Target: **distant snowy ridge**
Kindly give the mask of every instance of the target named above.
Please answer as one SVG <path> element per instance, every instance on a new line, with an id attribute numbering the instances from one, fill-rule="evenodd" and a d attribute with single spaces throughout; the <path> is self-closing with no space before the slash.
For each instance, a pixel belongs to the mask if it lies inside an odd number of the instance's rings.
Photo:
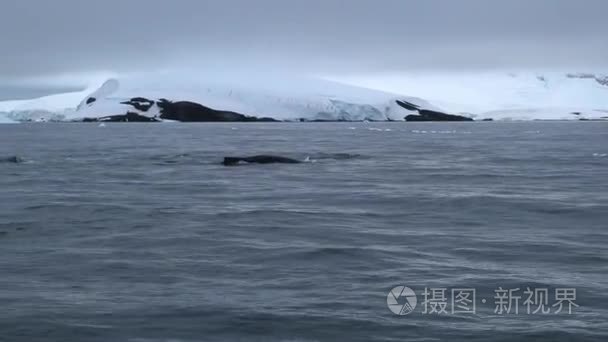
<path id="1" fill-rule="evenodd" d="M 269 77 L 261 84 L 251 80 L 216 79 L 208 81 L 186 79 L 166 80 L 160 86 L 140 77 L 135 78 L 112 79 L 83 99 L 75 113 L 76 117 L 94 117 L 102 115 L 110 115 L 123 114 L 127 111 L 150 117 L 159 117 L 160 111 L 157 104 L 144 111 L 122 103 L 138 97 L 152 100 L 167 99 L 173 101 L 192 101 L 217 110 L 231 111 L 257 117 L 268 117 L 280 120 L 339 120 L 350 121 L 373 120 L 383 121 L 390 120 L 402 120 L 409 113 L 396 104 L 396 100 L 404 98 L 421 106 L 435 108 L 430 103 L 418 98 L 406 97 L 374 90 L 351 86 L 318 79 L 304 78 L 289 78 Z"/>
<path id="2" fill-rule="evenodd" d="M 599 84 L 604 86 L 608 86 L 608 75 L 599 75 L 587 73 L 572 73 L 565 75 L 569 78 L 589 79 L 593 79 L 594 80 Z"/>
<path id="3" fill-rule="evenodd" d="M 123 104 L 133 98 L 141 97 L 155 101 L 166 99 L 173 101 L 192 101 L 214 109 L 237 112 L 256 117 L 269 117 L 281 120 L 339 120 L 350 121 L 373 120 L 402 120 L 409 112 L 398 106 L 395 101 L 401 98 L 426 108 L 438 109 L 423 99 L 404 96 L 312 78 L 279 77 L 249 78 L 240 79 L 216 77 L 207 80 L 171 75 L 157 75 L 153 78 L 146 75 L 107 80 L 99 87 L 80 92 L 48 96 L 43 98 L 21 101 L 9 101 L 0 103 L 0 113 L 4 112 L 8 118 L 19 121 L 54 121 L 75 120 L 116 115 L 123 115 L 130 111 L 148 117 L 159 118 L 160 108 L 155 104 L 146 111 L 139 110 L 130 105 Z"/>
<path id="4" fill-rule="evenodd" d="M 506 73 L 502 72 L 425 72 L 421 73 L 391 74 L 365 80 L 366 85 L 379 89 L 398 88 L 401 92 L 422 98 L 442 108 L 449 113 L 470 115 L 478 119 L 492 118 L 498 120 L 562 120 L 599 119 L 608 117 L 608 74 L 601 73 L 529 72 Z M 359 81 L 354 79 L 343 79 L 356 85 Z"/>
<path id="5" fill-rule="evenodd" d="M 400 79 L 405 92 L 417 96 L 406 96 L 314 78 L 257 74 L 245 74 L 236 72 L 232 74 L 219 73 L 194 77 L 190 74 L 168 73 L 145 74 L 111 79 L 96 84 L 82 91 L 48 96 L 36 99 L 0 102 L 0 122 L 13 121 L 65 121 L 123 115 L 129 112 L 158 120 L 162 112 L 157 103 L 161 99 L 176 101 L 191 101 L 216 110 L 234 112 L 256 117 L 268 117 L 280 120 L 360 121 L 365 120 L 384 121 L 389 120 L 402 121 L 406 116 L 417 113 L 397 105 L 396 100 L 407 101 L 423 108 L 468 116 L 478 119 L 515 120 L 571 120 L 608 118 L 608 76 L 587 73 L 537 74 L 486 74 L 457 77 L 437 75 L 430 77 L 422 75 Z M 137 97 L 148 99 L 154 102 L 145 110 L 126 103 Z"/>
<path id="6" fill-rule="evenodd" d="M 3 119 L 11 122 L 28 121 L 64 121 L 73 118 L 78 104 L 95 89 L 99 87 L 101 83 L 95 83 L 90 87 L 81 91 L 51 95 L 33 99 L 25 100 L 0 101 L 0 123 Z"/>

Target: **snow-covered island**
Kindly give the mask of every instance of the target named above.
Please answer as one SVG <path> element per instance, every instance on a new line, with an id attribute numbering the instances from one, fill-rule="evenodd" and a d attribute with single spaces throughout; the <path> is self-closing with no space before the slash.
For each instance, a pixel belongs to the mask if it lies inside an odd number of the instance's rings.
<path id="1" fill-rule="evenodd" d="M 430 121 L 515 120 L 608 120 L 608 76 L 585 73 L 534 75 L 503 74 L 491 76 L 486 75 L 465 86 L 459 86 L 459 81 L 414 78 L 409 88 L 415 97 L 349 85 L 318 78 L 291 77 L 271 75 L 214 75 L 210 77 L 197 77 L 160 73 L 111 78 L 93 85 L 82 91 L 48 96 L 35 99 L 0 102 L 0 123 L 13 122 L 98 121 L 199 121 L 242 121 Z"/>

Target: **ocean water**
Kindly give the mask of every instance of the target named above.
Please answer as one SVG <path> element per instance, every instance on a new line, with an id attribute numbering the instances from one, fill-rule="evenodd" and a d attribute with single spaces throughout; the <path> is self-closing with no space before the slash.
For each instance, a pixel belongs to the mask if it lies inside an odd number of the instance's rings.
<path id="1" fill-rule="evenodd" d="M 0 162 L 0 341 L 371 341 L 608 341 L 608 122 L 491 122 L 487 123 L 157 124 L 40 124 L 0 125 L 0 159 L 19 155 L 22 163 Z M 222 157 L 273 154 L 311 161 L 300 164 L 221 166 Z M 545 294 L 549 313 L 526 313 L 527 288 Z M 451 313 L 458 289 L 466 289 L 475 295 L 475 311 Z M 398 285 L 412 289 L 418 299 L 400 297 L 391 302 L 391 290 Z M 499 312 L 501 290 L 512 290 L 510 313 Z M 575 306 L 558 313 L 556 293 L 567 294 Z M 414 310 L 391 312 L 387 303 L 394 309 L 409 303 Z"/>

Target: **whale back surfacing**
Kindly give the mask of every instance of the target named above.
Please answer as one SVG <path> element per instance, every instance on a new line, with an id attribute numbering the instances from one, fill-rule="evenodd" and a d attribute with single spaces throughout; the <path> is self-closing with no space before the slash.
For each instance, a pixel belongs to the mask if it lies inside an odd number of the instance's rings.
<path id="1" fill-rule="evenodd" d="M 300 161 L 290 158 L 280 156 L 264 155 L 255 155 L 257 156 L 243 157 L 225 157 L 222 165 L 229 166 L 233 166 L 237 165 L 241 163 L 250 163 L 267 164 L 278 163 L 291 164 L 302 163 Z"/>
<path id="2" fill-rule="evenodd" d="M 8 157 L 0 157 L 0 162 L 3 163 L 8 163 L 19 164 L 24 162 L 24 161 L 21 157 L 17 156 L 12 156 Z"/>

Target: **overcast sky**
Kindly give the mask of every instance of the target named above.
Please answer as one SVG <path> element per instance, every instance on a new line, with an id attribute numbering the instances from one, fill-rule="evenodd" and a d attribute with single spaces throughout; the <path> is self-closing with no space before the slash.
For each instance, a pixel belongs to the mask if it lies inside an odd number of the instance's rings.
<path id="1" fill-rule="evenodd" d="M 179 66 L 222 68 L 275 68 L 319 75 L 362 74 L 419 70 L 522 69 L 606 70 L 608 66 L 608 0 L 291 0 L 2 0 L 0 6 L 0 92 L 27 96 L 28 89 L 37 92 L 47 88 L 69 87 L 75 84 L 46 84 L 45 77 L 63 73 L 65 80 L 77 80 L 89 73 L 146 70 Z"/>

